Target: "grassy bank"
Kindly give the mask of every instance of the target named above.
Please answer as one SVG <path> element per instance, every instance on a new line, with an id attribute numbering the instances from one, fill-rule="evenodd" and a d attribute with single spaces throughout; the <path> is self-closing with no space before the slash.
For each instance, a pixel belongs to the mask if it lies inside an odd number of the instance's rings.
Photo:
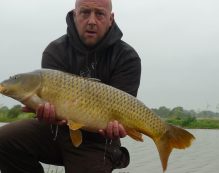
<path id="1" fill-rule="evenodd" d="M 165 121 L 167 122 L 174 125 L 180 126 L 184 128 L 197 129 L 219 129 L 219 120 L 215 119 L 195 119 L 191 120 L 190 118 L 190 120 L 186 119 L 169 119 Z"/>
<path id="2" fill-rule="evenodd" d="M 0 116 L 0 122 L 10 122 L 26 119 L 30 119 L 34 117 L 34 114 L 32 113 L 22 113 L 20 114 L 16 117 L 10 117 L 3 115 L 5 116 Z"/>

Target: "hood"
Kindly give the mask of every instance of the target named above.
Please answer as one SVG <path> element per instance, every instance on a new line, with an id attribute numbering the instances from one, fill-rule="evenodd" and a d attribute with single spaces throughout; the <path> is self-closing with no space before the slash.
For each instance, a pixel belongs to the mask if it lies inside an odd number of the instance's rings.
<path id="1" fill-rule="evenodd" d="M 74 48 L 83 53 L 90 53 L 97 52 L 100 50 L 106 49 L 107 48 L 121 39 L 123 35 L 121 31 L 115 22 L 114 20 L 113 23 L 109 30 L 103 39 L 93 47 L 92 48 L 88 48 L 81 40 L 77 32 L 73 17 L 73 11 L 69 11 L 66 17 L 67 27 L 67 34 L 70 40 L 70 43 Z"/>

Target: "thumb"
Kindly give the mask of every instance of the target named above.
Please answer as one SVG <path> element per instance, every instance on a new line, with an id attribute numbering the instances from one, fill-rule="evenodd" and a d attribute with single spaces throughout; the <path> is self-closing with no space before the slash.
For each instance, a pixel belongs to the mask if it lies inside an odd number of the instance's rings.
<path id="1" fill-rule="evenodd" d="M 24 112 L 36 113 L 34 112 L 36 111 L 32 109 L 26 106 L 25 106 L 20 109 Z"/>

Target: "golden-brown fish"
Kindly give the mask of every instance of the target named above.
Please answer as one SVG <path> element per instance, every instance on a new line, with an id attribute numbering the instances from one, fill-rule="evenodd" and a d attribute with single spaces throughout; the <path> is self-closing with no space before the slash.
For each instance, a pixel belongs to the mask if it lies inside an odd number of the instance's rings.
<path id="1" fill-rule="evenodd" d="M 79 129 L 83 129 L 94 132 L 98 132 L 98 130 L 106 128 L 109 121 L 118 120 L 125 128 L 129 136 L 138 141 L 143 141 L 142 134 L 144 134 L 152 138 L 158 149 L 164 172 L 167 167 L 168 158 L 173 148 L 183 149 L 189 147 L 195 137 L 184 129 L 167 124 L 157 116 L 140 101 L 127 93 L 92 79 L 83 78 L 78 76 L 51 69 L 43 69 L 28 73 L 18 74 L 0 83 L 0 93 L 13 98 L 34 109 L 41 103 L 49 102 L 55 106 L 58 118 L 67 119 L 71 134 L 72 141 L 75 146 L 79 146 L 82 141 L 82 136 Z"/>

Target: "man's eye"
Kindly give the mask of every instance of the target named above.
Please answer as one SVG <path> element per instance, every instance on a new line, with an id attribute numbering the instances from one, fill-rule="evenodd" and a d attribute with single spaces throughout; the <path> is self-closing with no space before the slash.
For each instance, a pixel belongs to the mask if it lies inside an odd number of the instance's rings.
<path id="1" fill-rule="evenodd" d="M 98 17 L 103 16 L 104 16 L 104 13 L 102 12 L 96 12 L 96 16 L 100 16 Z"/>
<path id="2" fill-rule="evenodd" d="M 85 15 L 89 15 L 90 13 L 90 11 L 88 10 L 85 10 L 81 11 L 81 14 Z"/>
<path id="3" fill-rule="evenodd" d="M 15 80 L 19 78 L 21 76 L 18 75 L 14 75 L 16 76 L 10 76 L 10 79 L 14 79 Z"/>

